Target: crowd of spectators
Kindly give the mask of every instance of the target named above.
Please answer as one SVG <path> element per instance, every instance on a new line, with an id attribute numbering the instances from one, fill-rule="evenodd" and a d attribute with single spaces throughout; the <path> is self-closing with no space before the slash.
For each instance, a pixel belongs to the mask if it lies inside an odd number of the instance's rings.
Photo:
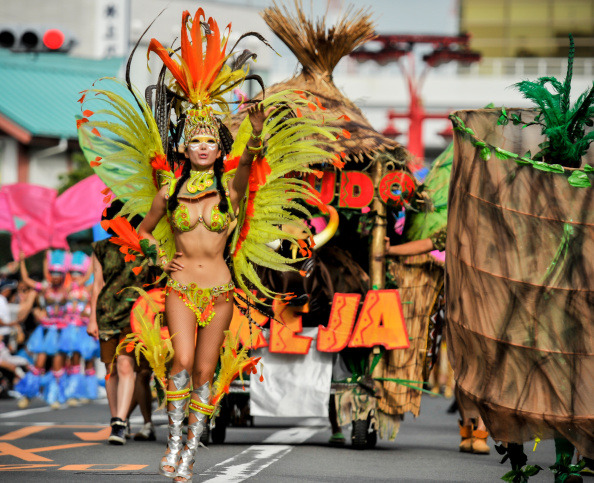
<path id="1" fill-rule="evenodd" d="M 37 301 L 37 292 L 20 280 L 18 262 L 11 262 L 0 269 L 0 398 L 5 398 L 14 395 L 14 385 L 23 377 L 28 366 L 33 363 L 33 358 L 26 348 L 26 342 L 36 327 L 36 322 L 33 310 Z"/>

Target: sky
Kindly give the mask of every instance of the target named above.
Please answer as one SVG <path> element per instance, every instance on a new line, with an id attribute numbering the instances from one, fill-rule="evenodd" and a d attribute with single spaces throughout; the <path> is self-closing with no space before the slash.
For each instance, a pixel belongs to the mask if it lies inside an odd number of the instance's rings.
<path id="1" fill-rule="evenodd" d="M 375 13 L 374 18 L 379 33 L 421 33 L 446 34 L 450 35 L 458 33 L 458 0 L 351 0 L 317 0 L 313 1 L 303 0 L 302 4 L 305 10 L 311 7 L 316 14 L 322 14 L 329 4 L 332 10 L 352 4 L 357 8 L 368 6 Z M 262 8 L 272 5 L 272 0 L 219 0 L 218 3 L 226 3 L 232 5 L 244 5 Z"/>
<path id="2" fill-rule="evenodd" d="M 320 0 L 302 0 L 302 6 L 306 13 L 313 12 L 314 16 L 322 16 L 328 9 L 328 18 L 329 24 L 351 5 L 357 10 L 363 8 L 368 8 L 376 27 L 376 32 L 380 34 L 409 34 L 457 35 L 459 31 L 459 11 L 458 0 Z M 287 75 L 298 67 L 294 57 L 282 42 L 273 37 L 271 40 L 275 48 L 281 54 L 282 58 L 277 60 L 277 68 Z M 250 6 L 258 9 L 262 9 L 273 4 L 273 0 L 217 0 L 219 4 Z M 293 2 L 289 0 L 283 0 L 275 2 L 280 5 L 286 5 L 293 11 Z M 424 52 L 419 51 L 419 56 Z"/>

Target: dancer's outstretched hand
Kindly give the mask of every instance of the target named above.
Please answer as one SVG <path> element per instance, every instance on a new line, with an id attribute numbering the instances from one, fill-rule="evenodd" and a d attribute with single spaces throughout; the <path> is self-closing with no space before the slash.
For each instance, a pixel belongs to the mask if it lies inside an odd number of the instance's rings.
<path id="1" fill-rule="evenodd" d="M 178 259 L 184 254 L 181 252 L 176 252 L 173 257 L 172 260 L 162 267 L 164 272 L 168 274 L 168 275 L 172 273 L 173 272 L 181 271 L 184 267 L 180 261 Z"/>
<path id="2" fill-rule="evenodd" d="M 263 124 L 266 119 L 275 108 L 274 106 L 269 107 L 265 112 L 264 107 L 262 103 L 260 102 L 253 105 L 248 109 L 248 114 L 253 130 L 254 135 L 259 136 L 263 128 Z"/>

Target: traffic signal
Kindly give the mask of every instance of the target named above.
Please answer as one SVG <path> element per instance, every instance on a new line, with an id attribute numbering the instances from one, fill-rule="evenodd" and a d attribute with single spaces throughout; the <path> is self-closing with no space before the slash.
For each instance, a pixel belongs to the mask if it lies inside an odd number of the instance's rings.
<path id="1" fill-rule="evenodd" d="M 35 52 L 39 53 L 46 52 L 68 52 L 75 46 L 77 42 L 75 38 L 69 33 L 60 28 L 34 25 L 0 25 L 0 48 L 4 48 L 9 49 L 14 52 Z"/>

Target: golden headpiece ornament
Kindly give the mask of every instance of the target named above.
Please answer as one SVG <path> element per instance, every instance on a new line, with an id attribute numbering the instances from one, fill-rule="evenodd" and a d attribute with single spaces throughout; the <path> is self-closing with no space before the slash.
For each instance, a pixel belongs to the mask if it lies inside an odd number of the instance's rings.
<path id="1" fill-rule="evenodd" d="M 184 127 L 184 137 L 186 146 L 196 135 L 203 134 L 213 136 L 220 146 L 219 124 L 212 110 L 209 106 L 203 107 L 200 105 L 195 109 L 190 109 L 186 111 L 186 117 Z"/>

